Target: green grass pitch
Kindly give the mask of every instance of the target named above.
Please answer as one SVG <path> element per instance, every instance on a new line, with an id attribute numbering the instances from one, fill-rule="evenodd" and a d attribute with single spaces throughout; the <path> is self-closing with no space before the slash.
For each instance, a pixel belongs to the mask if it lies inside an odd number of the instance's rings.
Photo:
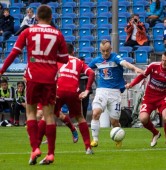
<path id="1" fill-rule="evenodd" d="M 94 153 L 93 155 L 86 155 L 85 152 L 84 147 L 80 133 L 79 134 L 79 141 L 75 145 L 72 141 L 71 133 L 67 127 L 57 127 L 57 136 L 55 158 L 55 162 L 48 166 L 46 165 L 44 166 L 37 164 L 33 166 L 28 165 L 28 162 L 30 154 L 30 148 L 26 128 L 22 127 L 0 127 L 0 170 L 30 170 L 35 169 L 46 170 L 44 169 L 53 170 L 166 170 L 166 164 L 165 162 L 166 158 L 166 147 L 164 133 L 162 128 L 158 129 L 161 131 L 162 135 L 158 142 L 157 146 L 153 148 L 150 147 L 151 133 L 143 128 L 125 128 L 126 136 L 123 142 L 123 146 L 119 149 L 116 148 L 114 142 L 110 138 L 110 128 L 104 128 L 100 129 L 99 142 L 98 147 L 94 148 L 93 147 Z M 46 154 L 47 146 L 48 145 L 44 144 L 40 147 L 43 153 L 42 156 L 38 159 L 38 163 Z"/>

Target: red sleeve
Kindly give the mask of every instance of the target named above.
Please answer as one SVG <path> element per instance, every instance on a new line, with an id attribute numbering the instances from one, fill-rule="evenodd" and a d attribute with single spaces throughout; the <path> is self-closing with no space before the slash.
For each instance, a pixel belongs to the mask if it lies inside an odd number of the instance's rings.
<path id="1" fill-rule="evenodd" d="M 130 87 L 132 87 L 139 83 L 139 82 L 145 78 L 146 78 L 146 76 L 142 74 L 138 75 L 130 84 Z"/>
<path id="2" fill-rule="evenodd" d="M 93 70 L 90 68 L 89 67 L 86 73 L 86 74 L 88 77 L 88 81 L 86 86 L 86 90 L 89 90 L 90 92 L 90 90 L 95 78 L 95 74 Z"/>
<path id="3" fill-rule="evenodd" d="M 20 55 L 20 51 L 17 50 L 13 48 L 12 50 L 6 59 L 4 63 L 2 68 L 0 69 L 0 73 L 3 74 L 11 64 L 17 56 L 19 53 Z"/>

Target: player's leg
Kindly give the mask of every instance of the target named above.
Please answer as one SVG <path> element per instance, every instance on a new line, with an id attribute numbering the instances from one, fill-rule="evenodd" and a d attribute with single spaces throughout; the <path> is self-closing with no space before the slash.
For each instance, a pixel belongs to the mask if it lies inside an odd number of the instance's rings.
<path id="1" fill-rule="evenodd" d="M 36 95 L 39 93 L 37 91 L 38 87 L 38 83 L 28 82 L 26 82 L 26 95 L 27 103 L 26 107 L 27 125 L 27 130 L 29 137 L 30 143 L 32 150 L 29 162 L 30 165 L 33 165 L 37 163 L 37 156 L 38 158 L 41 154 L 41 152 L 38 145 L 38 137 L 37 139 L 38 131 L 38 126 L 36 116 L 37 104 L 36 104 L 38 99 Z"/>
<path id="2" fill-rule="evenodd" d="M 41 93 L 41 103 L 43 107 L 43 115 L 46 122 L 46 129 L 45 134 L 48 141 L 48 152 L 46 156 L 39 164 L 43 165 L 47 164 L 47 165 L 53 162 L 54 160 L 55 143 L 56 139 L 56 126 L 55 119 L 54 110 L 56 95 L 56 85 L 46 84 L 44 86 L 43 84 L 42 92 L 40 88 Z"/>
<path id="3" fill-rule="evenodd" d="M 32 150 L 29 162 L 30 165 L 33 165 L 37 163 L 37 159 L 41 154 L 41 152 L 38 145 L 37 135 L 38 133 L 38 127 L 36 117 L 36 109 L 37 105 L 35 104 L 33 105 L 27 104 L 26 108 L 27 122 L 27 130 L 29 137 L 30 142 L 32 149 Z"/>
<path id="4" fill-rule="evenodd" d="M 111 90 L 109 94 L 109 98 L 107 108 L 109 114 L 111 125 L 114 129 L 114 127 L 119 127 L 121 126 L 119 121 L 121 113 L 121 95 L 119 91 L 116 91 L 112 90 L 114 91 Z M 116 147 L 119 148 L 122 146 L 122 141 L 118 142 L 115 142 Z"/>
<path id="5" fill-rule="evenodd" d="M 153 135 L 152 140 L 150 144 L 151 147 L 154 147 L 157 143 L 158 138 L 160 138 L 161 134 L 155 127 L 151 121 L 150 119 L 150 115 L 152 111 L 156 109 L 153 105 L 143 103 L 140 109 L 140 120 L 144 127 L 150 131 L 150 133 L 151 131 Z"/>
<path id="6" fill-rule="evenodd" d="M 67 101 L 67 105 L 69 109 L 69 113 L 70 117 L 75 117 L 78 123 L 78 126 L 83 139 L 84 144 L 85 146 L 86 154 L 91 154 L 94 152 L 91 150 L 90 141 L 90 135 L 88 125 L 83 115 L 82 110 L 82 105 L 81 101 L 78 96 L 78 94 L 72 94 L 71 92 L 71 97 L 69 96 Z M 72 96 L 72 101 L 71 99 Z"/>
<path id="7" fill-rule="evenodd" d="M 91 126 L 92 138 L 93 138 L 91 142 L 91 146 L 93 147 L 97 147 L 98 145 L 98 140 L 100 125 L 99 119 L 101 114 L 104 110 L 106 106 L 108 97 L 107 93 L 102 89 L 96 89 L 96 94 L 94 99 L 92 103 L 92 115 Z"/>
<path id="8" fill-rule="evenodd" d="M 78 140 L 78 135 L 77 131 L 75 127 L 71 121 L 68 115 L 64 114 L 65 111 L 64 110 L 62 106 L 62 111 L 60 112 L 60 116 L 59 117 L 62 122 L 70 129 L 72 133 L 73 141 L 75 144 Z"/>

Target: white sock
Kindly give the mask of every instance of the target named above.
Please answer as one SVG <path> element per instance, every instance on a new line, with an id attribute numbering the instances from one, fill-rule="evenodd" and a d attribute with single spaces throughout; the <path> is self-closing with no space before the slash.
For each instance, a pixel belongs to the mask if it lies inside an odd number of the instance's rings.
<path id="1" fill-rule="evenodd" d="M 99 130 L 100 126 L 99 120 L 93 120 L 92 118 L 91 123 L 91 128 L 93 140 L 98 141 Z"/>

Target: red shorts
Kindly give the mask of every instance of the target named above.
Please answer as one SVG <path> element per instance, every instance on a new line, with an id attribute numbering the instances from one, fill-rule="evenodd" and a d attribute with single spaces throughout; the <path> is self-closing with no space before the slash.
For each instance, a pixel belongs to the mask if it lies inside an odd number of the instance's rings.
<path id="1" fill-rule="evenodd" d="M 48 84 L 33 82 L 27 81 L 26 84 L 26 98 L 27 104 L 31 104 L 30 105 L 41 103 L 44 107 L 44 105 L 52 104 L 55 104 L 56 96 L 56 84 Z"/>
<path id="2" fill-rule="evenodd" d="M 163 98 L 165 98 L 164 95 L 160 95 L 162 96 L 154 96 L 150 98 L 148 96 L 144 96 L 140 110 L 140 114 L 142 112 L 146 112 L 150 115 L 152 112 L 153 111 L 157 109 L 158 109 L 160 115 L 161 113 L 162 115 L 162 112 L 165 108 L 166 110 L 166 100 Z"/>
<path id="3" fill-rule="evenodd" d="M 59 114 L 61 109 L 64 104 L 66 104 L 69 110 L 69 115 L 71 118 L 76 116 L 77 114 L 77 116 L 82 115 L 82 107 L 81 100 L 79 98 L 79 93 L 70 92 L 62 91 L 57 91 L 57 95 L 55 107 L 55 111 L 54 112 L 57 117 L 59 117 Z"/>

